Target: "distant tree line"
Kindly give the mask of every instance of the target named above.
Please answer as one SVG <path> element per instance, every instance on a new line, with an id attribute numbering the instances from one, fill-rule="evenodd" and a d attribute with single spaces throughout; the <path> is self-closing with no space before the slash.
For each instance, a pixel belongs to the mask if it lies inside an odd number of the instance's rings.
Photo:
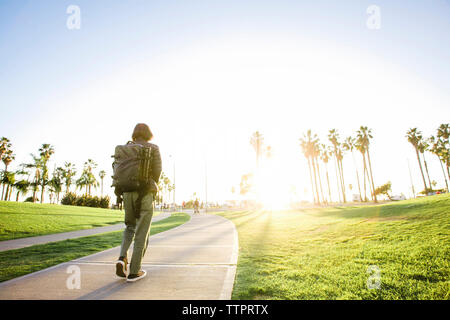
<path id="1" fill-rule="evenodd" d="M 374 202 L 378 202 L 377 195 L 386 195 L 389 199 L 392 184 L 389 182 L 376 188 L 375 185 L 372 167 L 370 143 L 373 138 L 372 129 L 361 125 L 354 135 L 341 139 L 337 129 L 328 130 L 328 143 L 322 143 L 316 134 L 309 130 L 299 139 L 301 150 L 308 163 L 309 178 L 313 197 L 314 204 L 326 204 L 334 201 L 347 202 L 346 182 L 347 178 L 344 174 L 343 160 L 346 153 L 350 153 L 352 158 L 359 200 L 365 202 L 369 201 L 369 197 Z M 449 124 L 441 124 L 438 128 L 435 136 L 424 138 L 421 132 L 416 128 L 409 129 L 406 135 L 409 142 L 414 146 L 424 186 L 424 190 L 418 193 L 427 194 L 431 192 L 442 191 L 448 192 L 449 188 L 450 174 L 449 170 L 450 160 Z M 446 190 L 435 189 L 436 181 L 431 180 L 426 159 L 426 153 L 434 155 L 439 161 L 445 182 Z M 257 131 L 251 136 L 250 143 L 256 153 L 256 173 L 258 172 L 261 156 L 272 157 L 272 148 L 264 145 L 264 138 L 261 132 Z M 242 175 L 240 185 L 240 194 L 245 195 L 252 190 L 254 183 L 254 172 Z M 333 199 L 331 190 L 329 168 L 330 163 L 334 164 L 334 173 L 336 177 L 337 198 Z M 362 171 L 358 170 L 358 161 L 356 155 L 359 154 Z M 352 191 L 353 185 L 349 184 L 348 188 Z M 236 192 L 233 186 L 232 193 Z M 325 179 L 326 184 L 321 182 Z"/>
<path id="2" fill-rule="evenodd" d="M 15 160 L 15 156 L 11 142 L 7 137 L 0 138 L 0 157 L 5 167 L 0 173 L 1 183 L 1 200 L 10 201 L 15 191 L 15 201 L 19 201 L 19 195 L 26 197 L 30 194 L 26 201 L 44 203 L 45 193 L 48 194 L 50 203 L 60 203 L 60 194 L 70 194 L 75 195 L 75 193 L 71 193 L 71 188 L 75 185 L 75 191 L 83 191 L 83 199 L 92 198 L 92 189 L 96 189 L 101 185 L 101 195 L 98 199 L 99 206 L 104 206 L 107 201 L 109 206 L 109 197 L 103 197 L 103 183 L 106 172 L 102 169 L 96 174 L 97 163 L 89 158 L 84 164 L 79 176 L 77 178 L 77 170 L 74 164 L 70 162 L 65 162 L 63 167 L 55 167 L 51 173 L 50 172 L 48 163 L 55 151 L 53 146 L 49 144 L 43 144 L 38 150 L 38 154 L 30 154 L 32 160 L 27 163 L 23 163 L 19 165 L 19 169 L 14 171 L 9 170 L 10 163 Z M 96 200 L 90 200 L 90 204 L 96 203 Z"/>
<path id="3" fill-rule="evenodd" d="M 450 172 L 449 168 L 450 166 L 450 143 L 449 139 L 450 133 L 449 124 L 441 124 L 437 129 L 435 136 L 423 137 L 422 133 L 416 128 L 412 128 L 407 131 L 406 136 L 407 140 L 413 145 L 415 151 L 421 174 L 421 177 L 424 185 L 424 189 L 421 193 L 426 194 L 433 191 L 433 188 L 436 184 L 436 182 L 431 180 L 425 155 L 428 153 L 437 157 L 439 161 L 444 178 L 447 192 L 449 191 Z M 425 175 L 426 174 L 427 179 L 425 179 Z M 425 170 L 425 174 L 424 173 L 423 167 Z"/>

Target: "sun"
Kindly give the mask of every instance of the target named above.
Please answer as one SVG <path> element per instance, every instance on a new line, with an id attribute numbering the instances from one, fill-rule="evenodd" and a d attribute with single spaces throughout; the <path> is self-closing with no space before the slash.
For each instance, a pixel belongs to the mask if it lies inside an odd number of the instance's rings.
<path id="1" fill-rule="evenodd" d="M 256 201 L 263 206 L 264 209 L 271 210 L 281 210 L 290 208 L 292 201 L 293 193 L 287 176 L 280 173 L 277 167 L 274 163 L 267 163 L 263 168 L 259 169 L 255 175 L 255 187 Z"/>

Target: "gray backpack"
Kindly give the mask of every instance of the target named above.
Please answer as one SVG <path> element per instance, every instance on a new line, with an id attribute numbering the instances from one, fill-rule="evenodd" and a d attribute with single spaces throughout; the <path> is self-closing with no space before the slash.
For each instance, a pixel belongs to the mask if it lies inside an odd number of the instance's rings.
<path id="1" fill-rule="evenodd" d="M 131 192 L 136 191 L 142 193 L 148 190 L 150 179 L 151 181 L 151 147 L 135 143 L 131 141 L 124 145 L 119 145 L 115 147 L 114 161 L 112 165 L 113 169 L 113 175 L 112 177 L 113 181 L 112 186 L 115 187 L 115 194 L 119 196 L 124 192 Z"/>

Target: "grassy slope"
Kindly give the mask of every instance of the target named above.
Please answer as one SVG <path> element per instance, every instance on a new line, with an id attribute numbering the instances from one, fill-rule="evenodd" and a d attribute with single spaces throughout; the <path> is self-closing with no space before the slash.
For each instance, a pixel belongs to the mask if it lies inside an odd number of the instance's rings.
<path id="1" fill-rule="evenodd" d="M 314 209 L 291 212 L 234 212 L 221 214 L 234 222 L 238 230 L 240 250 L 233 299 L 450 299 L 450 267 L 449 263 L 450 251 L 450 195 L 437 196 L 376 206 L 362 207 Z M 370 265 L 377 265 L 381 271 L 381 289 L 368 289 L 366 284 L 370 274 L 366 271 Z"/>
<path id="2" fill-rule="evenodd" d="M 62 241 L 29 247 L 21 249 L 0 252 L 0 282 L 4 281 L 26 274 L 47 268 L 57 264 L 65 262 L 108 249 L 120 245 L 122 240 L 122 231 L 117 231 L 97 235 Z M 189 215 L 182 213 L 175 213 L 169 218 L 153 223 L 151 227 L 151 235 L 162 232 L 180 225 L 186 222 L 190 219 Z"/>
<path id="3" fill-rule="evenodd" d="M 63 232 L 99 227 L 123 222 L 124 211 L 106 209 L 58 205 L 8 202 L 0 201 L 0 241 Z"/>

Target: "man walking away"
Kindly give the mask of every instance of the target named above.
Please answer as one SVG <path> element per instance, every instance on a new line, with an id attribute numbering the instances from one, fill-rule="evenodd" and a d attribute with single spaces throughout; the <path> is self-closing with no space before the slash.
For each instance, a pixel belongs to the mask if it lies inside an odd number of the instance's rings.
<path id="1" fill-rule="evenodd" d="M 157 192 L 157 184 L 159 180 L 162 169 L 162 165 L 159 147 L 148 142 L 152 139 L 153 135 L 149 128 L 146 124 L 141 123 L 137 124 L 132 135 L 132 143 L 151 148 L 151 161 L 150 165 L 151 169 L 149 185 L 144 195 L 136 191 L 132 192 L 123 192 L 123 204 L 125 211 L 125 223 L 126 227 L 123 234 L 123 240 L 121 245 L 120 256 L 116 264 L 116 275 L 122 278 L 126 278 L 128 282 L 133 282 L 146 277 L 146 271 L 141 269 L 141 263 L 147 249 L 151 223 L 153 212 L 153 201 Z M 133 240 L 134 237 L 134 246 L 130 266 L 129 274 L 127 278 L 127 268 L 128 261 L 127 256 L 128 250 Z"/>

